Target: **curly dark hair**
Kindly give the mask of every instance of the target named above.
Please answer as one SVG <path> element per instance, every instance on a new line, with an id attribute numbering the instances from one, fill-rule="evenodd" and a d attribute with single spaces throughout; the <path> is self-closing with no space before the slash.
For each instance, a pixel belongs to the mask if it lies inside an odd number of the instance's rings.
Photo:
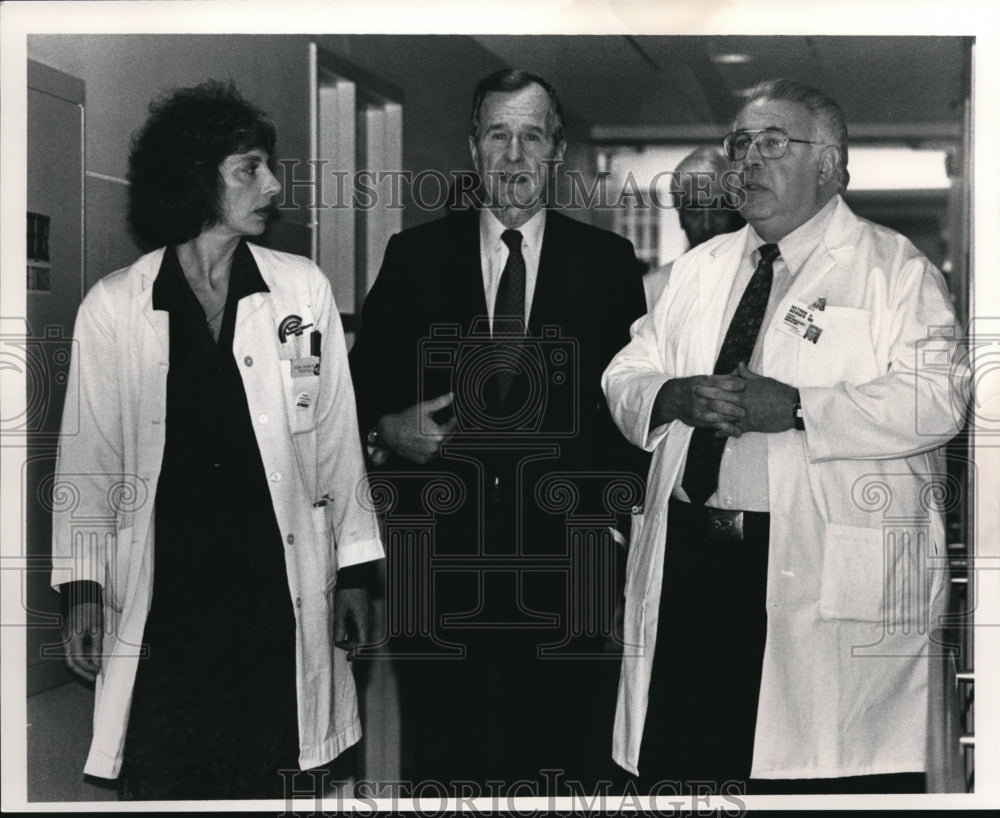
<path id="1" fill-rule="evenodd" d="M 275 126 L 268 115 L 244 99 L 231 81 L 227 84 L 213 80 L 191 87 L 172 90 L 150 102 L 148 121 L 132 136 L 129 160 L 128 179 L 130 183 L 128 221 L 136 235 L 151 246 L 179 244 L 194 238 L 219 219 L 221 188 L 219 166 L 227 156 L 256 149 L 272 154 L 276 138 Z"/>

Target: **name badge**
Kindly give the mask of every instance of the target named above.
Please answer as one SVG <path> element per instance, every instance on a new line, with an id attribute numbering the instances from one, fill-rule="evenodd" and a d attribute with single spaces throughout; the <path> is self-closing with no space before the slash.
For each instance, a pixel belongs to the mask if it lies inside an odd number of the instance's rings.
<path id="1" fill-rule="evenodd" d="M 809 342 L 816 344 L 823 332 L 823 328 L 820 322 L 824 316 L 815 307 L 815 303 L 807 306 L 804 302 L 798 301 L 792 303 L 782 321 L 780 327 L 782 331 Z"/>
<path id="2" fill-rule="evenodd" d="M 291 373 L 293 378 L 311 376 L 320 374 L 320 357 L 307 357 L 305 358 L 297 358 L 291 361 Z"/>

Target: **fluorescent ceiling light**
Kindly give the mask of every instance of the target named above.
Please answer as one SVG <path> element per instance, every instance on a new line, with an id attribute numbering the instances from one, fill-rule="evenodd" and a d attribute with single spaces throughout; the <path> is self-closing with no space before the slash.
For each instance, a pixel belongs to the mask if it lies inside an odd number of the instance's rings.
<path id="1" fill-rule="evenodd" d="M 746 64 L 752 62 L 753 58 L 748 54 L 731 52 L 733 53 L 723 53 L 712 56 L 711 60 L 717 64 Z"/>

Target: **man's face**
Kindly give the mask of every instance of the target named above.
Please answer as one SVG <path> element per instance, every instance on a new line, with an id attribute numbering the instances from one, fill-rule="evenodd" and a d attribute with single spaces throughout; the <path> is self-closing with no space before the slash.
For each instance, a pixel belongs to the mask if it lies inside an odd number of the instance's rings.
<path id="1" fill-rule="evenodd" d="M 740 229 L 745 222 L 736 210 L 726 206 L 727 202 L 726 193 L 720 186 L 715 185 L 710 188 L 710 204 L 703 207 L 682 206 L 678 210 L 679 221 L 692 248 L 718 235 Z M 690 198 L 684 201 L 698 201 Z"/>
<path id="2" fill-rule="evenodd" d="M 826 185 L 831 171 L 829 150 L 820 145 L 789 142 L 784 155 L 776 159 L 768 159 L 761 156 L 756 144 L 752 144 L 745 158 L 733 162 L 734 168 L 744 174 L 745 203 L 739 210 L 764 240 L 776 242 L 816 214 L 831 196 L 831 190 Z M 750 104 L 739 113 L 733 129 L 753 131 L 768 128 L 777 128 L 793 138 L 825 142 L 812 116 L 801 103 L 782 100 L 761 99 Z"/>
<path id="3" fill-rule="evenodd" d="M 468 138 L 472 158 L 485 186 L 488 201 L 508 228 L 518 228 L 540 209 L 544 202 L 548 170 L 545 162 L 562 159 L 565 142 L 556 143 L 553 137 L 554 119 L 549 98 L 544 89 L 535 83 L 513 92 L 491 92 L 486 95 L 480 108 L 478 138 Z"/>

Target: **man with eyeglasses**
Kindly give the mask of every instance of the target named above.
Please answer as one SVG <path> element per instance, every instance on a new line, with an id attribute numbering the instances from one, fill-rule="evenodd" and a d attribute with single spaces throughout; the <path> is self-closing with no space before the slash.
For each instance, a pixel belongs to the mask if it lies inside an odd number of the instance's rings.
<path id="1" fill-rule="evenodd" d="M 624 641 L 626 646 L 615 726 L 614 759 L 653 791 L 665 780 L 686 781 L 689 792 L 915 792 L 925 785 L 929 675 L 939 658 L 930 634 L 946 604 L 943 515 L 933 496 L 945 487 L 941 448 L 961 428 L 967 368 L 958 363 L 954 312 L 941 273 L 902 236 L 854 215 L 840 196 L 848 182 L 846 124 L 840 106 L 820 91 L 789 80 L 757 85 L 724 141 L 725 152 L 742 178 L 744 229 L 708 241 L 676 260 L 669 284 L 652 312 L 633 326 L 631 341 L 608 366 L 603 383 L 612 413 L 627 438 L 653 452 L 644 515 L 628 556 Z"/>

